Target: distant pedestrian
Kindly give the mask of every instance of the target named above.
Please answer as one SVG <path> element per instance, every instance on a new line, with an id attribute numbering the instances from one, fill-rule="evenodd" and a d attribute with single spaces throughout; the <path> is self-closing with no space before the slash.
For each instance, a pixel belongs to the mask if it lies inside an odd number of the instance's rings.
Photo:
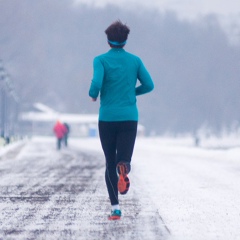
<path id="1" fill-rule="evenodd" d="M 65 123 L 62 124 L 66 127 L 66 132 L 64 136 L 64 143 L 67 148 L 68 145 L 68 139 L 70 131 L 70 127 L 69 124 Z"/>
<path id="2" fill-rule="evenodd" d="M 123 194 L 127 194 L 130 184 L 128 174 L 131 168 L 131 161 L 137 132 L 138 116 L 138 111 L 136 103 L 136 96 L 150 92 L 154 87 L 153 82 L 147 70 L 139 57 L 127 52 L 123 48 L 125 45 L 130 29 L 120 21 L 116 21 L 105 30 L 109 46 L 112 48 L 106 53 L 96 57 L 93 62 L 93 77 L 89 92 L 92 101 L 96 101 L 100 92 L 99 129 L 99 134 L 102 147 L 105 156 L 106 162 L 105 180 L 111 204 L 111 213 L 108 220 L 116 220 L 121 218 L 121 212 L 119 204 L 118 193 Z M 139 80 L 139 86 L 137 87 L 137 80 Z"/>
<path id="3" fill-rule="evenodd" d="M 195 135 L 194 141 L 195 139 L 195 146 L 198 147 L 199 147 L 200 141 L 200 137 L 196 136 Z"/>
<path id="4" fill-rule="evenodd" d="M 53 130 L 57 139 L 57 149 L 60 150 L 61 148 L 62 141 L 67 131 L 66 127 L 58 120 L 54 126 Z"/>

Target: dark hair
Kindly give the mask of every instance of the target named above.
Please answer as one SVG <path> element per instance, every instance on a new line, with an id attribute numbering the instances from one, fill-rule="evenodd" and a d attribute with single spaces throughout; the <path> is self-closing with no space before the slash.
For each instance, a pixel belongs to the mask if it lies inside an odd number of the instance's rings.
<path id="1" fill-rule="evenodd" d="M 115 42 L 119 43 L 120 45 L 112 45 L 114 44 L 109 43 L 111 47 L 120 48 L 124 46 L 125 44 L 126 39 L 127 41 L 128 35 L 130 31 L 129 27 L 125 24 L 124 24 L 119 20 L 111 24 L 105 31 L 106 34 L 109 41 Z M 124 44 L 121 45 L 121 43 L 122 43 Z"/>

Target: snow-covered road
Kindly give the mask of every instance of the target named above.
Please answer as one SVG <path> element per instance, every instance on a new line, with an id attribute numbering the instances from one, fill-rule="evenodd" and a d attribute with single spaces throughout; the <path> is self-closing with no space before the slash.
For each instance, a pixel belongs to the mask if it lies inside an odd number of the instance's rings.
<path id="1" fill-rule="evenodd" d="M 133 240 L 150 239 L 163 240 L 167 239 L 182 240 L 240 240 L 240 148 L 218 149 L 207 149 L 206 147 L 196 148 L 189 139 L 174 140 L 161 138 L 141 138 L 137 139 L 132 165 L 132 171 L 130 175 L 131 187 L 128 194 L 119 198 L 123 215 L 120 221 L 108 221 L 106 217 L 110 211 L 108 198 L 104 181 L 104 160 L 98 138 L 69 139 L 70 147 L 59 152 L 55 150 L 55 139 L 38 137 L 4 152 L 0 149 L 0 172 L 1 176 L 0 187 L 0 239 L 105 239 L 129 239 Z"/>
<path id="2" fill-rule="evenodd" d="M 0 171 L 1 175 L 0 192 L 0 239 L 70 239 L 92 239 L 96 240 L 105 239 L 130 239 L 134 240 L 145 239 L 167 239 L 169 233 L 159 213 L 155 207 L 150 204 L 147 194 L 138 192 L 133 188 L 129 195 L 125 196 L 121 199 L 123 216 L 120 221 L 108 221 L 106 216 L 110 213 L 110 209 L 104 179 L 104 160 L 102 154 L 98 151 L 91 151 L 81 148 L 81 143 L 86 140 L 77 141 L 68 149 L 62 149 L 62 151 L 56 151 L 55 146 L 55 139 L 47 138 L 36 138 L 23 145 L 19 145 L 15 148 L 13 148 L 0 157 Z M 136 183 L 140 189 L 141 183 Z M 91 143 L 92 148 L 95 143 Z"/>

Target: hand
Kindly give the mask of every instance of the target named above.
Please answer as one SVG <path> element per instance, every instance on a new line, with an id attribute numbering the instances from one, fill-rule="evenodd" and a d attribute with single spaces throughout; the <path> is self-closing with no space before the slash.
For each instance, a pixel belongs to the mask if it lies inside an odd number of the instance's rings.
<path id="1" fill-rule="evenodd" d="M 92 98 L 90 99 L 94 102 L 97 101 L 97 98 Z"/>

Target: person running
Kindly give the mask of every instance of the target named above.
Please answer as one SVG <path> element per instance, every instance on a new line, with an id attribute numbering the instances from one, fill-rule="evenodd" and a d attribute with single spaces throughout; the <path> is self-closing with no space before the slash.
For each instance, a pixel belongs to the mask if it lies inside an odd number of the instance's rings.
<path id="1" fill-rule="evenodd" d="M 66 134 L 67 130 L 65 126 L 58 120 L 55 124 L 53 130 L 57 139 L 57 149 L 60 150 L 61 148 L 61 144 L 65 134 Z"/>
<path id="2" fill-rule="evenodd" d="M 121 212 L 119 204 L 118 192 L 121 194 L 125 194 L 129 191 L 130 183 L 128 175 L 131 169 L 131 160 L 134 148 L 137 131 L 138 117 L 138 110 L 136 102 L 136 96 L 147 93 L 153 90 L 154 84 L 150 75 L 140 58 L 122 49 L 125 45 L 130 31 L 129 27 L 120 21 L 116 21 L 109 26 L 105 31 L 110 49 L 109 51 L 94 58 L 93 63 L 93 76 L 88 94 L 95 103 L 100 93 L 100 103 L 98 127 L 101 145 L 105 156 L 106 162 L 105 179 L 111 205 L 111 213 L 108 220 L 116 220 L 121 218 Z M 136 85 L 139 81 L 139 86 Z"/>
<path id="3" fill-rule="evenodd" d="M 66 129 L 66 133 L 64 135 L 64 141 L 65 147 L 68 147 L 68 140 L 70 131 L 70 127 L 69 124 L 65 123 L 62 124 L 64 125 Z"/>

